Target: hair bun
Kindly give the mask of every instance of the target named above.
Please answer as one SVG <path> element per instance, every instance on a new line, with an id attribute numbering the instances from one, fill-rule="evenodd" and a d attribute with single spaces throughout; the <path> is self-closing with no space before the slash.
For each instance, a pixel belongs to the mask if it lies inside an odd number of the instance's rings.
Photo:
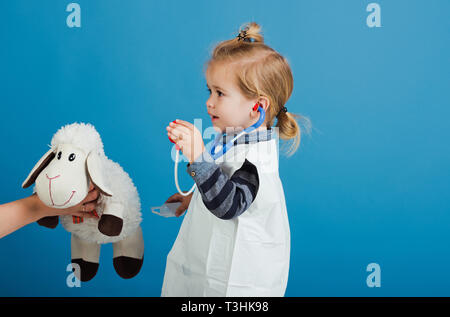
<path id="1" fill-rule="evenodd" d="M 263 40 L 263 36 L 260 34 L 261 28 L 258 24 L 254 22 L 249 22 L 251 23 L 247 23 L 240 27 L 239 32 L 239 33 L 236 37 L 238 42 L 242 41 L 243 42 L 264 42 Z"/>

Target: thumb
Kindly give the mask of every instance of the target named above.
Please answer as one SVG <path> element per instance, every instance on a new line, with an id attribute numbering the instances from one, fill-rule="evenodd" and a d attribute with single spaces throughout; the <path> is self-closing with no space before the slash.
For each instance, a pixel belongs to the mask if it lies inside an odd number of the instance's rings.
<path id="1" fill-rule="evenodd" d="M 175 216 L 178 217 L 187 209 L 185 206 L 182 205 L 178 207 L 176 211 Z"/>

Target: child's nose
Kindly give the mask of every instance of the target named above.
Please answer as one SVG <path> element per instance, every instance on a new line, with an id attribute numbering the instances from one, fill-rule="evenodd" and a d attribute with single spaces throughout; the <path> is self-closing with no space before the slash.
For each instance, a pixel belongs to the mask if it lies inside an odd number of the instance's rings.
<path id="1" fill-rule="evenodd" d="M 213 94 L 210 93 L 210 94 L 206 101 L 206 104 L 209 108 L 209 106 L 213 106 Z"/>

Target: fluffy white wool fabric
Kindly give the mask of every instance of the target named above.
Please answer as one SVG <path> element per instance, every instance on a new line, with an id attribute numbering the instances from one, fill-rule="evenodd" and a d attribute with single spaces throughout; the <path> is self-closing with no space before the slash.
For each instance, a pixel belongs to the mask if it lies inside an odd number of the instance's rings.
<path id="1" fill-rule="evenodd" d="M 53 148 L 60 144 L 71 144 L 83 150 L 87 154 L 93 151 L 100 155 L 104 155 L 104 151 L 103 144 L 101 138 L 99 134 L 96 130 L 91 124 L 79 123 L 73 123 L 60 128 L 54 135 L 51 142 L 51 147 Z"/>
<path id="2" fill-rule="evenodd" d="M 72 220 L 72 216 L 60 216 L 61 222 L 66 230 L 75 234 L 86 241 L 99 243 L 100 244 L 120 241 L 135 231 L 141 222 L 141 206 L 139 196 L 137 190 L 128 174 L 124 171 L 120 165 L 106 158 L 104 166 L 105 170 L 104 175 L 108 178 L 105 180 L 113 193 L 112 197 L 105 196 L 101 195 L 96 210 L 100 217 L 106 209 L 118 203 L 124 205 L 123 222 L 123 227 L 120 235 L 114 237 L 110 237 L 103 234 L 98 230 L 98 219 L 92 218 L 84 218 L 83 223 L 78 224 L 74 224 Z"/>
<path id="3" fill-rule="evenodd" d="M 102 160 L 102 173 L 105 178 L 106 186 L 113 192 L 113 196 L 111 197 L 101 195 L 96 210 L 100 218 L 104 211 L 119 204 L 124 207 L 123 218 L 123 227 L 120 235 L 114 237 L 110 237 L 103 234 L 98 230 L 98 219 L 92 218 L 84 218 L 83 223 L 74 224 L 71 216 L 60 216 L 61 222 L 66 230 L 89 242 L 95 242 L 100 244 L 120 241 L 134 232 L 141 222 L 141 206 L 139 196 L 137 190 L 130 177 L 119 164 L 107 158 L 104 153 L 103 144 L 99 134 L 91 124 L 75 123 L 63 127 L 59 129 L 52 139 L 51 146 L 55 147 L 60 144 L 72 144 L 89 154 L 92 150 L 99 154 Z"/>

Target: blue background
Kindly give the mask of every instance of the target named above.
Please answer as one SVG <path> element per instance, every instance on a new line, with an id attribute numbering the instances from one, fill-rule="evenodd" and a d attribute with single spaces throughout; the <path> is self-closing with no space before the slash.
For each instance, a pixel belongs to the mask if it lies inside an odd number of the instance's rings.
<path id="1" fill-rule="evenodd" d="M 289 111 L 309 117 L 314 127 L 310 136 L 304 135 L 300 149 L 293 157 L 280 156 L 280 176 L 284 186 L 291 229 L 291 267 L 286 296 L 450 296 L 449 146 L 449 57 L 450 1 L 377 1 L 381 7 L 381 28 L 369 28 L 366 23 L 368 1 L 260 1 L 141 1 L 81 0 L 81 28 L 68 28 L 66 22 L 68 1 L 10 1 L 0 1 L 0 102 L 1 106 L 0 131 L 2 143 L 0 204 L 30 195 L 32 190 L 21 190 L 21 183 L 47 148 L 52 136 L 60 126 L 77 121 L 93 123 L 102 136 L 107 156 L 121 164 L 133 179 L 140 193 L 144 216 L 143 225 L 146 253 L 142 272 L 132 280 L 122 280 L 113 270 L 111 245 L 103 246 L 99 271 L 94 279 L 78 288 L 66 287 L 66 267 L 70 260 L 70 235 L 60 226 L 52 231 L 33 223 L 0 240 L 0 296 L 159 296 L 167 256 L 183 219 L 166 219 L 150 213 L 150 207 L 160 205 L 176 191 L 173 179 L 173 167 L 165 127 L 176 118 L 192 121 L 198 117 L 210 123 L 205 104 L 208 94 L 202 67 L 215 43 L 234 37 L 240 25 L 253 20 L 262 25 L 266 42 L 290 61 L 296 86 L 287 106 Z M 366 266 L 373 261 L 381 266 L 381 288 L 368 288 Z M 188 175 L 181 173 L 181 185 L 187 189 L 193 183 Z"/>

